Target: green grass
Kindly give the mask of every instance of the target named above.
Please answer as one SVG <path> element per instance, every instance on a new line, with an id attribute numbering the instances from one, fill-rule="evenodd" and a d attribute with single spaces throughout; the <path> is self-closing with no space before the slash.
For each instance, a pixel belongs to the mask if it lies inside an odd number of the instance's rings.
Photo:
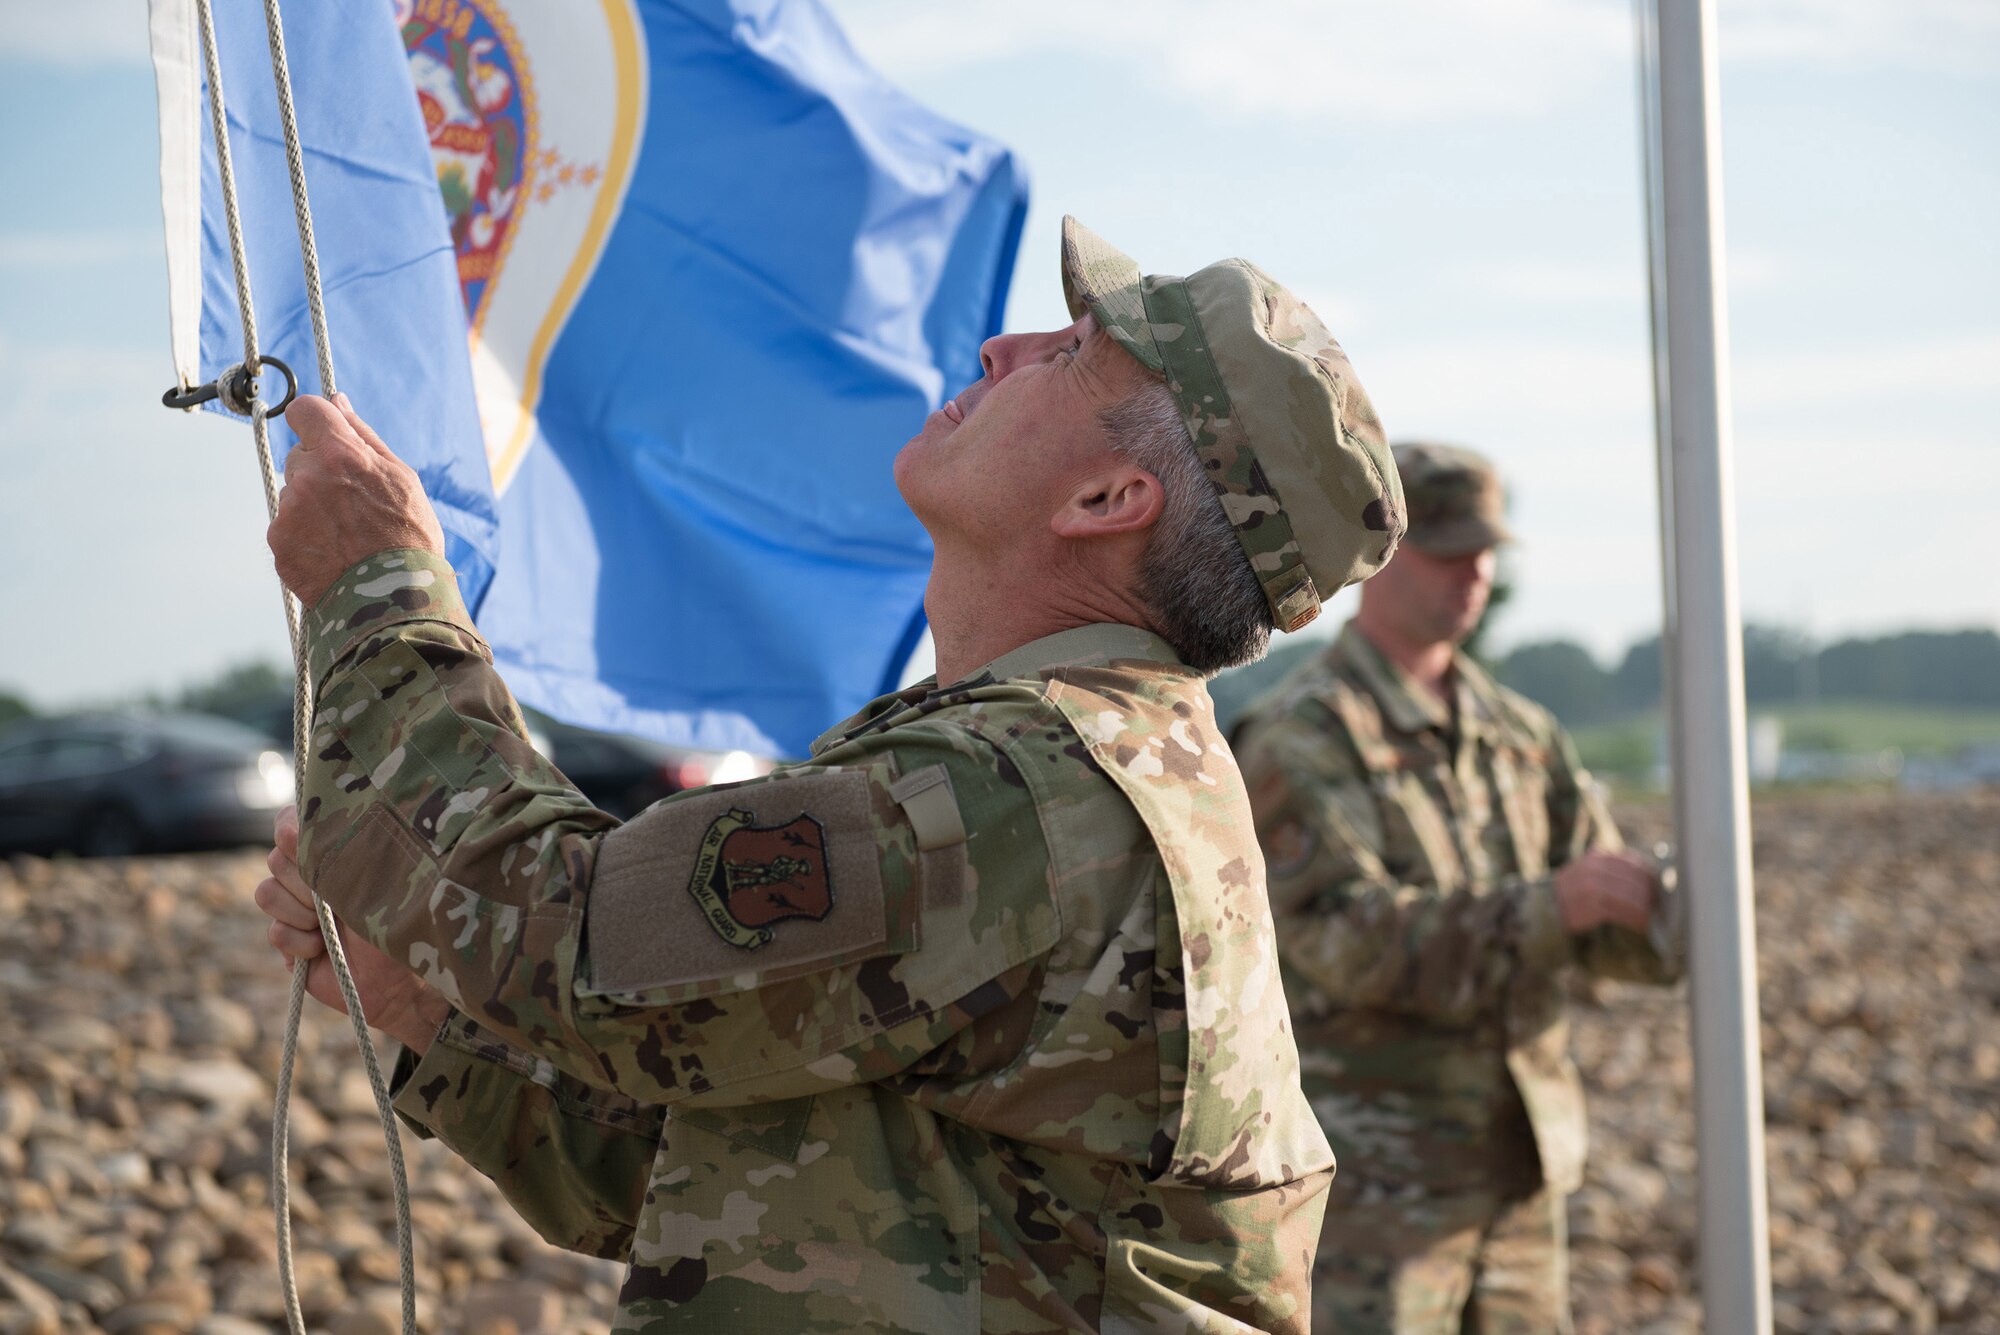
<path id="1" fill-rule="evenodd" d="M 1907 757 L 1950 755 L 1966 744 L 2000 742 L 2000 710 L 1865 703 L 1834 702 L 1807 706 L 1752 707 L 1750 716 L 1771 715 L 1781 720 L 1785 747 L 1792 749 L 1871 754 L 1894 747 Z M 1604 776 L 1639 780 L 1651 772 L 1659 726 L 1658 715 L 1650 714 L 1627 720 L 1578 729 L 1573 734 L 1585 765 Z"/>
<path id="2" fill-rule="evenodd" d="M 1908 756 L 1951 754 L 1968 744 L 2000 741 L 2000 710 L 1857 703 L 1833 703 L 1768 710 L 1783 721 L 1787 746 L 1840 751 L 1871 751 L 1894 747 Z"/>
<path id="3" fill-rule="evenodd" d="M 1634 780 L 1647 778 L 1653 770 L 1657 737 L 1657 716 L 1647 715 L 1639 718 L 1575 730 L 1572 734 L 1584 766 L 1600 777 Z"/>

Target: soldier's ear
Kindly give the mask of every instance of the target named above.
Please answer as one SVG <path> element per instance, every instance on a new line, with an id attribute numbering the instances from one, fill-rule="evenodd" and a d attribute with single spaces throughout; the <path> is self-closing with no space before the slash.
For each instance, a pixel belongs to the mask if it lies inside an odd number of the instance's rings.
<path id="1" fill-rule="evenodd" d="M 1122 461 L 1103 469 L 1073 487 L 1051 519 L 1051 530 L 1059 537 L 1080 540 L 1145 532 L 1158 520 L 1164 508 L 1164 487 L 1152 473 Z"/>

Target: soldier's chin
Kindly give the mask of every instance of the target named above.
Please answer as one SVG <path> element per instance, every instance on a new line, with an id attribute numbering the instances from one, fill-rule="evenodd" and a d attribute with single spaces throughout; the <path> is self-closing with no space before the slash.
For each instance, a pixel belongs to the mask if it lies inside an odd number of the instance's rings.
<path id="1" fill-rule="evenodd" d="M 912 511 L 922 520 L 925 510 L 922 500 L 925 488 L 924 477 L 927 471 L 935 471 L 935 466 L 929 462 L 932 450 L 938 443 L 928 428 L 908 440 L 898 452 L 892 463 L 892 476 L 899 493 Z"/>

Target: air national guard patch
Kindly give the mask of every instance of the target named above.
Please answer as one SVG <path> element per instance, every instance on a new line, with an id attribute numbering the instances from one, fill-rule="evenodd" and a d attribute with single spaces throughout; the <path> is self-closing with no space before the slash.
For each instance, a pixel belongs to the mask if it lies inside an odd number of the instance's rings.
<path id="1" fill-rule="evenodd" d="M 824 826 L 807 812 L 781 826 L 757 826 L 752 811 L 733 808 L 711 822 L 703 838 L 688 888 L 718 936 L 733 946 L 752 951 L 772 941 L 769 924 L 793 917 L 824 921 L 833 907 L 833 891 L 826 859 Z"/>
<path id="2" fill-rule="evenodd" d="M 891 789 L 896 776 L 886 768 L 785 771 L 766 780 L 668 799 L 604 837 L 586 902 L 587 964 L 582 992 L 656 1002 L 748 990 L 772 981 L 915 948 L 919 907 L 910 876 L 884 877 L 885 839 L 904 844 L 906 864 L 917 854 L 915 835 L 892 830 L 907 821 Z"/>

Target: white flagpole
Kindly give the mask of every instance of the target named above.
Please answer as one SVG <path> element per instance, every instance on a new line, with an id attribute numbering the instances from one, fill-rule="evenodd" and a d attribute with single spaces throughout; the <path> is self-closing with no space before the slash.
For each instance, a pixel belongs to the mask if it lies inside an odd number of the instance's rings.
<path id="1" fill-rule="evenodd" d="M 1667 704 L 1674 738 L 1674 798 L 1681 878 L 1687 894 L 1699 1178 L 1699 1261 L 1705 1325 L 1710 1335 L 1770 1335 L 1771 1320 L 1761 1066 L 1733 498 L 1714 0 L 1656 0 L 1657 113 L 1649 119 L 1658 136 L 1664 322 L 1667 399 L 1662 441 L 1662 518 L 1667 540 Z"/>

